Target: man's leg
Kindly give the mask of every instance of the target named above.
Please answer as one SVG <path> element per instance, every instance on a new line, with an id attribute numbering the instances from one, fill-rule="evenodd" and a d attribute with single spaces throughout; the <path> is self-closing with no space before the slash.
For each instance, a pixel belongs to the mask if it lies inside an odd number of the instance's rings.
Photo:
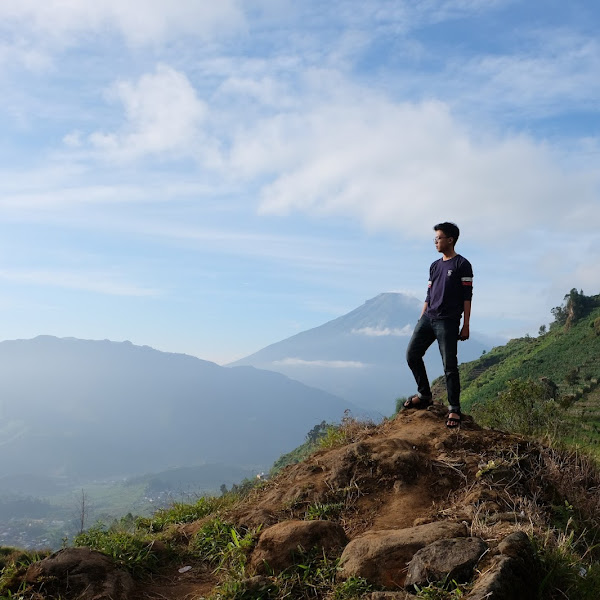
<path id="1" fill-rule="evenodd" d="M 435 321 L 432 325 L 435 331 L 443 363 L 449 406 L 449 412 L 460 411 L 460 381 L 458 367 L 457 351 L 460 321 L 447 319 L 441 319 Z"/>
<path id="2" fill-rule="evenodd" d="M 432 397 L 429 381 L 423 359 L 425 353 L 435 339 L 435 334 L 431 325 L 430 319 L 426 316 L 422 316 L 415 327 L 410 341 L 407 348 L 406 357 L 408 365 L 412 372 L 417 385 L 418 396 L 423 399 L 428 400 Z"/>

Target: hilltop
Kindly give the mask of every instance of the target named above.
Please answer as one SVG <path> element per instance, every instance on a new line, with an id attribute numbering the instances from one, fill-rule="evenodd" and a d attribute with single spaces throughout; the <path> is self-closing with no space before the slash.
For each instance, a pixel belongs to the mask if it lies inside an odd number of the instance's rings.
<path id="1" fill-rule="evenodd" d="M 558 451 L 520 436 L 482 428 L 467 415 L 458 433 L 444 428 L 445 408 L 437 403 L 426 411 L 407 411 L 378 425 L 348 419 L 339 427 L 331 429 L 321 441 L 321 447 L 304 461 L 284 468 L 276 477 L 255 487 L 245 496 L 227 494 L 219 498 L 203 498 L 193 505 L 177 505 L 152 517 L 105 531 L 97 528 L 77 539 L 76 543 L 104 551 L 110 559 L 84 549 L 71 548 L 12 571 L 9 589 L 21 588 L 23 598 L 99 598 L 99 590 L 117 600 L 145 598 L 149 600 L 323 598 L 454 598 L 481 599 L 493 592 L 495 600 L 565 597 L 554 590 L 578 591 L 572 598 L 597 598 L 600 571 L 592 545 L 600 524 L 599 471 L 579 454 Z M 447 592 L 428 582 L 447 579 Z"/>

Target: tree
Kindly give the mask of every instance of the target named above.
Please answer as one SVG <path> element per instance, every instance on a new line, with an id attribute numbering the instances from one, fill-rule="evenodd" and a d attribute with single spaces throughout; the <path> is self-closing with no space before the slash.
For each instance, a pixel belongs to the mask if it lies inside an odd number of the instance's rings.
<path id="1" fill-rule="evenodd" d="M 555 319 L 552 325 L 559 326 L 563 326 L 569 328 L 585 315 L 588 311 L 595 303 L 595 297 L 586 297 L 582 290 L 578 290 L 573 287 L 570 292 L 564 296 L 564 301 L 562 305 L 552 308 L 551 312 Z"/>
<path id="2" fill-rule="evenodd" d="M 326 434 L 329 424 L 323 420 L 322 422 L 314 426 L 306 435 L 306 441 L 310 443 L 315 443 Z"/>
<path id="3" fill-rule="evenodd" d="M 86 523 L 88 520 L 91 507 L 88 496 L 84 489 L 81 489 L 81 493 L 78 499 L 78 533 L 81 534 L 84 532 Z"/>

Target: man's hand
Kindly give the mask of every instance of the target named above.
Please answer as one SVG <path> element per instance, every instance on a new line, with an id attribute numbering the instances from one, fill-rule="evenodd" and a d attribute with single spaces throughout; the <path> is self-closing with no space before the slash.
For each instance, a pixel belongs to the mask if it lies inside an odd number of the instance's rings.
<path id="1" fill-rule="evenodd" d="M 470 325 L 466 324 L 461 328 L 459 335 L 459 340 L 461 341 L 465 341 L 469 339 L 470 333 L 469 326 Z"/>

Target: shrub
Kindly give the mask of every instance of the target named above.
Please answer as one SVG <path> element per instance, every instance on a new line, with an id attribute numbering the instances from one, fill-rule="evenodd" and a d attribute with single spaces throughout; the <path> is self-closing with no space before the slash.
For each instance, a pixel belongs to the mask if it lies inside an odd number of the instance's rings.
<path id="1" fill-rule="evenodd" d="M 374 428 L 375 424 L 371 421 L 361 421 L 351 416 L 347 409 L 345 415 L 339 425 L 329 425 L 326 430 L 325 435 L 320 438 L 318 444 L 321 449 L 329 449 L 358 441 L 368 432 Z"/>
<path id="2" fill-rule="evenodd" d="M 340 515 L 344 507 L 344 503 L 315 503 L 307 507 L 305 520 L 322 520 L 337 519 Z"/>
<path id="3" fill-rule="evenodd" d="M 476 419 L 483 424 L 496 428 L 524 435 L 557 435 L 564 426 L 563 411 L 560 405 L 551 395 L 550 387 L 543 383 L 530 380 L 514 379 L 509 381 L 506 389 L 495 399 L 482 404 L 474 405 L 472 411 Z"/>

